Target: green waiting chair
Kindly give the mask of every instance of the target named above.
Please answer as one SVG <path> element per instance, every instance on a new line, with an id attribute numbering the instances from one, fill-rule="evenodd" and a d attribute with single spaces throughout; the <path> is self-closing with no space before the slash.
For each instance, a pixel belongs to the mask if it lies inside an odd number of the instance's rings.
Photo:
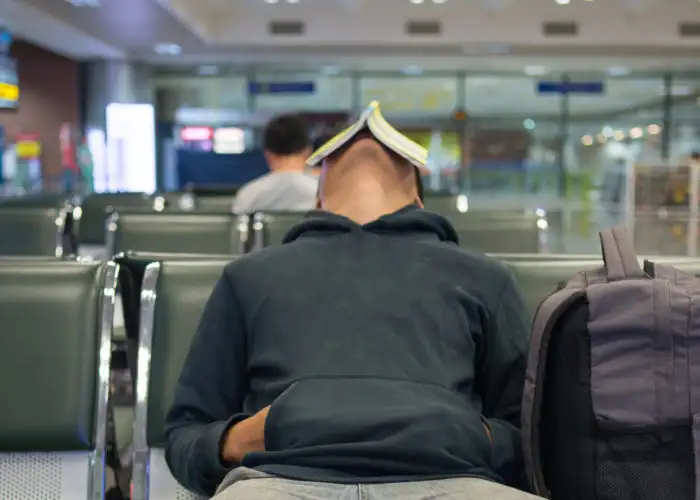
<path id="1" fill-rule="evenodd" d="M 209 214 L 192 212 L 119 211 L 111 215 L 107 227 L 107 247 L 110 254 L 115 255 L 128 251 L 140 251 L 174 253 L 192 253 L 238 255 L 245 252 L 248 234 L 249 216 L 218 213 Z"/>
<path id="2" fill-rule="evenodd" d="M 153 199 L 145 193 L 97 193 L 86 196 L 73 210 L 74 228 L 79 246 L 104 247 L 105 243 L 105 228 L 106 220 L 110 213 L 114 211 L 116 207 L 125 208 L 136 208 L 147 209 L 153 207 Z"/>
<path id="3" fill-rule="evenodd" d="M 68 214 L 67 208 L 4 206 L 0 205 L 0 256 L 52 256 L 61 258 L 66 254 L 70 253 L 65 245 L 66 225 Z"/>
<path id="4" fill-rule="evenodd" d="M 283 212 L 262 212 L 253 214 L 252 219 L 252 223 L 250 251 L 258 250 L 268 246 L 281 244 L 288 230 L 299 222 L 306 216 L 308 212 Z"/>
<path id="5" fill-rule="evenodd" d="M 155 262 L 148 265 L 144 274 L 141 296 L 136 402 L 134 429 L 133 486 L 133 500 L 166 499 L 188 500 L 199 498 L 183 489 L 172 477 L 164 459 L 165 436 L 164 432 L 165 416 L 172 403 L 173 392 L 205 305 L 229 258 L 216 260 L 188 260 Z"/>
<path id="6" fill-rule="evenodd" d="M 10 500 L 49 500 L 104 499 L 106 494 L 107 428 L 110 390 L 109 372 L 111 351 L 110 341 L 117 273 L 115 263 L 83 263 L 71 261 L 7 260 L 0 259 L 0 366 L 0 391 L 3 409 L 0 413 L 0 498 Z"/>
<path id="7" fill-rule="evenodd" d="M 504 261 L 512 270 L 523 294 L 528 307 L 533 314 L 546 297 L 555 291 L 559 285 L 575 276 L 579 272 L 600 267 L 603 263 L 600 257 L 594 259 L 566 260 L 568 259 L 550 260 L 540 259 L 528 261 Z M 682 271 L 693 274 L 700 274 L 700 259 L 683 257 L 663 256 L 665 257 L 645 257 L 649 260 L 673 266 Z M 646 258 L 640 257 L 642 261 Z"/>

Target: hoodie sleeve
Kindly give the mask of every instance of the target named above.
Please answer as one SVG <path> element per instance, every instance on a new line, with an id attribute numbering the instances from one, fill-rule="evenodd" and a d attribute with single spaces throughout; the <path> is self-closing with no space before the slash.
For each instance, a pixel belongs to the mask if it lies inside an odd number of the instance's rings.
<path id="1" fill-rule="evenodd" d="M 241 309 L 231 282 L 224 271 L 205 307 L 174 393 L 174 400 L 166 419 L 166 460 L 174 477 L 189 490 L 210 497 L 233 465 L 222 463 L 220 450 L 224 434 L 233 425 L 251 415 L 242 413 L 242 405 L 248 389 L 246 349 L 246 337 Z"/>
<path id="2" fill-rule="evenodd" d="M 501 475 L 508 485 L 519 487 L 524 486 L 520 432 L 520 422 L 521 402 L 529 345 L 529 336 L 530 322 L 528 309 L 512 274 L 509 272 L 494 302 L 495 307 L 490 310 L 484 332 L 483 345 L 476 369 L 476 388 L 482 397 L 484 414 L 492 437 L 494 450 L 493 454 L 495 471 Z"/>

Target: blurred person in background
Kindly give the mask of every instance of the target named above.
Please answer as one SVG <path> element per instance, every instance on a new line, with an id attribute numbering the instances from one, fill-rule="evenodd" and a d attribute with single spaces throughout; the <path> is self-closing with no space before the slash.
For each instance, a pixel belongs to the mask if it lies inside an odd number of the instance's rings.
<path id="1" fill-rule="evenodd" d="M 313 209 L 318 188 L 318 180 L 311 177 L 306 171 L 306 160 L 311 152 L 308 129 L 304 121 L 296 115 L 283 115 L 274 119 L 267 124 L 264 134 L 264 152 L 270 172 L 246 184 L 238 191 L 233 204 L 233 212 L 242 214 L 260 211 L 304 211 Z"/>
<path id="2" fill-rule="evenodd" d="M 59 137 L 61 151 L 63 172 L 63 187 L 66 193 L 71 193 L 74 191 L 79 180 L 79 168 L 76 160 L 76 147 L 73 129 L 69 123 L 63 123 L 60 128 Z"/>
<path id="3" fill-rule="evenodd" d="M 246 255 L 228 265 L 208 301 L 176 387 L 166 426 L 166 458 L 175 478 L 192 491 L 222 500 L 524 500 L 537 498 L 511 487 L 523 484 L 519 420 L 529 334 L 528 312 L 512 274 L 505 266 L 481 254 L 459 247 L 455 230 L 444 217 L 422 210 L 419 166 L 384 146 L 365 129 L 324 157 L 317 208 L 287 233 L 283 244 Z"/>
<path id="4" fill-rule="evenodd" d="M 93 176 L 94 164 L 91 152 L 88 146 L 86 137 L 83 136 L 77 149 L 77 160 L 80 171 L 82 183 L 82 189 L 85 194 L 94 193 L 94 178 Z"/>

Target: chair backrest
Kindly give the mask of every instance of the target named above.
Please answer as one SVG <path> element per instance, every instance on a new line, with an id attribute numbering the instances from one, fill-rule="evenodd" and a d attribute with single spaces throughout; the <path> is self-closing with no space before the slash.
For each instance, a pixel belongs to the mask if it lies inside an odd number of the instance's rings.
<path id="1" fill-rule="evenodd" d="M 64 236 L 67 213 L 66 208 L 53 208 L 0 206 L 0 255 L 51 256 L 60 257 L 64 256 Z"/>
<path id="2" fill-rule="evenodd" d="M 229 197 L 229 199 L 235 196 L 241 186 L 237 184 L 213 184 L 209 185 L 201 184 L 191 184 L 186 187 L 186 191 L 197 196 L 218 196 Z"/>
<path id="3" fill-rule="evenodd" d="M 601 259 L 600 255 L 592 254 L 555 254 L 533 253 L 487 253 L 488 256 L 494 259 L 502 261 L 513 262 L 525 261 L 527 262 L 536 261 L 534 262 L 557 261 L 600 261 Z"/>
<path id="4" fill-rule="evenodd" d="M 150 479 L 150 498 L 187 498 L 184 492 L 170 476 L 162 456 L 162 449 L 165 443 L 164 428 L 166 413 L 172 403 L 173 392 L 205 305 L 225 266 L 231 259 L 218 260 L 196 260 L 166 261 L 150 264 L 145 272 L 141 297 L 141 309 L 134 440 L 134 464 L 133 479 L 135 498 L 149 498 L 148 491 Z M 156 493 L 153 489 L 156 485 L 164 490 Z"/>
<path id="5" fill-rule="evenodd" d="M 228 214 L 210 214 L 186 212 L 158 212 L 122 211 L 111 215 L 108 225 L 107 246 L 112 255 L 127 251 L 140 251 L 174 253 L 204 253 L 226 255 L 238 255 L 244 252 L 248 231 L 248 216 Z"/>
<path id="6" fill-rule="evenodd" d="M 195 198 L 195 210 L 203 212 L 228 213 L 232 213 L 233 207 L 234 195 L 197 195 Z"/>
<path id="7" fill-rule="evenodd" d="M 564 259 L 552 260 L 539 259 L 528 261 L 504 261 L 512 269 L 521 289 L 528 307 L 533 314 L 545 298 L 557 289 L 560 284 L 572 278 L 579 272 L 596 268 L 603 264 L 601 258 L 577 259 L 568 260 Z M 700 273 L 700 259 L 696 258 L 676 257 L 648 257 L 650 261 L 671 265 L 682 271 L 695 274 Z M 639 259 L 644 260 L 644 256 Z"/>
<path id="8" fill-rule="evenodd" d="M 505 212 L 469 212 L 461 214 L 443 214 L 454 226 L 460 240 L 460 245 L 484 252 L 513 253 L 537 253 L 546 249 L 547 237 L 547 224 L 544 218 L 534 213 L 516 212 Z"/>
<path id="9" fill-rule="evenodd" d="M 96 193 L 85 197 L 79 207 L 76 207 L 73 214 L 75 231 L 79 245 L 105 245 L 105 225 L 107 216 L 117 207 L 123 208 L 127 207 L 134 208 L 152 208 L 153 202 L 152 198 L 143 193 Z"/>
<path id="10" fill-rule="evenodd" d="M 68 196 L 62 193 L 43 193 L 41 194 L 36 194 L 12 197 L 4 198 L 0 198 L 0 206 L 26 207 L 39 208 L 64 208 L 69 204 L 69 200 Z"/>
<path id="11" fill-rule="evenodd" d="M 467 195 L 455 195 L 439 193 L 426 193 L 424 199 L 425 210 L 443 215 L 447 215 L 455 213 L 464 213 L 469 207 Z"/>
<path id="12" fill-rule="evenodd" d="M 143 252 L 129 251 L 116 256 L 115 260 L 119 265 L 120 270 L 119 277 L 119 283 L 126 337 L 132 339 L 138 339 L 140 302 L 143 280 L 146 268 L 150 263 L 165 261 L 225 261 L 233 259 L 228 255 L 173 253 Z"/>
<path id="13" fill-rule="evenodd" d="M 285 235 L 290 228 L 302 220 L 308 212 L 261 212 L 253 214 L 252 223 L 252 230 L 250 250 L 256 250 L 273 245 L 281 244 Z"/>
<path id="14" fill-rule="evenodd" d="M 25 263 L 18 259 L 0 259 L 0 322 L 3 326 L 0 336 L 0 391 L 3 409 L 0 413 L 0 498 L 16 500 L 53 499 L 57 500 L 100 499 L 105 498 L 105 468 L 111 346 L 110 341 L 117 271 L 115 263 L 83 263 L 72 261 L 28 259 Z"/>

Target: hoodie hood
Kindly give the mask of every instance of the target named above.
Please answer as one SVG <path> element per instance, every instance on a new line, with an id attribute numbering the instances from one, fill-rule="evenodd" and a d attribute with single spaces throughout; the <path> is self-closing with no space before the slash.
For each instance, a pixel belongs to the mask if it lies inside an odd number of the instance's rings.
<path id="1" fill-rule="evenodd" d="M 365 232 L 381 234 L 414 235 L 420 237 L 433 237 L 445 242 L 459 243 L 457 235 L 452 225 L 442 216 L 423 210 L 415 204 L 411 204 L 395 212 L 385 215 L 374 221 L 361 225 L 344 216 L 320 210 L 310 211 L 306 218 L 291 228 L 284 237 L 283 243 L 288 243 L 307 236 L 318 236 L 357 232 Z"/>

